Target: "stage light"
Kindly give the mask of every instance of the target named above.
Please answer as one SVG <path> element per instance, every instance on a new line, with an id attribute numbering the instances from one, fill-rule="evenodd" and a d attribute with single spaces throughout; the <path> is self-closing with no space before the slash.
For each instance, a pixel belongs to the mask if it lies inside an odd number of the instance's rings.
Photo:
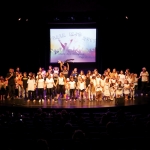
<path id="1" fill-rule="evenodd" d="M 18 18 L 18 21 L 21 21 L 21 18 Z"/>
<path id="2" fill-rule="evenodd" d="M 55 19 L 54 17 L 54 21 L 59 21 L 60 20 L 57 16 Z"/>
<path id="3" fill-rule="evenodd" d="M 128 19 L 128 16 L 125 16 L 126 19 Z"/>
<path id="4" fill-rule="evenodd" d="M 92 20 L 91 17 L 86 18 L 89 20 L 87 21 L 91 21 Z"/>
<path id="5" fill-rule="evenodd" d="M 74 17 L 70 17 L 73 22 L 75 19 Z"/>
<path id="6" fill-rule="evenodd" d="M 72 15 L 71 17 L 68 17 L 67 20 L 70 21 L 75 21 L 75 19 Z"/>

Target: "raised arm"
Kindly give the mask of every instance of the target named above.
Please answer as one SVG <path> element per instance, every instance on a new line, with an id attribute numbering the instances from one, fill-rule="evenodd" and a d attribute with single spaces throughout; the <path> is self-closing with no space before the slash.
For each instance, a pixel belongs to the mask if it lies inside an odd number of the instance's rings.
<path id="1" fill-rule="evenodd" d="M 60 70 L 63 71 L 63 64 L 64 63 L 60 62 Z"/>
<path id="2" fill-rule="evenodd" d="M 69 63 L 67 63 L 67 69 L 69 72 Z"/>

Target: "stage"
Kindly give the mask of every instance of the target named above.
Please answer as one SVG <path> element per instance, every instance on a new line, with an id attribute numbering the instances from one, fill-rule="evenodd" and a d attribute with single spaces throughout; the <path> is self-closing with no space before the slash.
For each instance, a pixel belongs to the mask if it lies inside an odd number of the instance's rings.
<path id="1" fill-rule="evenodd" d="M 31 100 L 29 101 L 22 99 L 6 100 L 0 101 L 0 107 L 10 107 L 31 108 L 48 108 L 61 109 L 65 108 L 66 109 L 86 108 L 107 108 L 111 107 L 126 106 L 132 106 L 149 105 L 150 103 L 150 97 L 148 96 L 138 96 L 140 97 L 136 97 L 135 100 L 129 100 L 119 99 L 111 101 L 110 100 L 96 101 L 95 100 L 93 101 L 86 100 L 82 101 L 78 100 L 74 101 L 70 101 L 70 100 L 67 101 L 63 99 L 59 99 L 58 101 L 49 101 L 45 100 L 41 101 L 38 100 L 32 101 Z"/>

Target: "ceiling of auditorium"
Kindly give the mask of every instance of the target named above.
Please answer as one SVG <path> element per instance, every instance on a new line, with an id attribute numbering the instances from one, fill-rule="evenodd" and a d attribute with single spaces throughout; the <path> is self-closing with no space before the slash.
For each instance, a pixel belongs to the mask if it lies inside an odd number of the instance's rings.
<path id="1" fill-rule="evenodd" d="M 6 7 L 1 8 L 3 9 L 7 9 L 16 12 L 20 11 L 33 12 L 37 11 L 48 12 L 88 12 L 104 10 L 129 10 L 131 5 L 128 4 L 126 0 L 126 2 L 120 1 L 122 2 L 116 2 L 112 1 L 112 2 L 107 0 L 103 2 L 104 1 L 96 0 L 46 0 L 48 1 L 44 2 L 37 1 L 34 3 L 30 1 L 28 2 L 29 1 L 22 2 L 24 1 L 13 2 L 15 1 L 7 3 L 7 0 L 5 4 Z"/>
<path id="2" fill-rule="evenodd" d="M 138 19 L 139 15 L 141 16 L 149 13 L 143 13 L 148 10 L 149 10 L 149 8 L 147 9 L 145 8 L 150 6 L 142 3 L 129 3 L 128 0 L 116 1 L 112 1 L 104 0 L 106 1 L 96 0 L 56 0 L 38 1 L 32 2 L 27 0 L 25 1 L 17 1 L 19 2 L 9 1 L 11 2 L 4 1 L 3 7 L 1 7 L 1 11 L 6 12 L 1 14 L 3 18 L 10 18 L 15 16 L 17 17 L 34 18 L 48 18 L 52 17 L 72 15 L 74 14 L 77 16 L 83 15 L 85 14 L 89 15 L 89 16 L 93 14 L 94 17 L 101 16 L 108 16 L 110 15 L 115 16 L 124 14 L 123 15 L 125 16 L 130 14 L 131 17 L 135 12 Z M 138 12 L 139 14 L 138 16 L 137 14 Z"/>

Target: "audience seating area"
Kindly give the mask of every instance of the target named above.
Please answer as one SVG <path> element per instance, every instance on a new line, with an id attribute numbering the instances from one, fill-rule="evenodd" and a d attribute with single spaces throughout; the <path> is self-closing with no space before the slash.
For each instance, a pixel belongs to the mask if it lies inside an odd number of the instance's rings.
<path id="1" fill-rule="evenodd" d="M 144 105 L 143 107 L 131 107 L 127 109 L 126 107 L 111 108 L 93 109 L 69 109 L 65 110 L 61 109 L 40 109 L 42 108 L 34 109 L 16 109 L 4 108 L 0 110 L 0 150 L 40 150 L 48 150 L 80 150 L 78 149 L 87 150 L 105 150 L 109 149 L 122 150 L 145 150 L 150 149 L 149 143 L 150 141 L 150 111 L 148 105 L 145 109 Z"/>

